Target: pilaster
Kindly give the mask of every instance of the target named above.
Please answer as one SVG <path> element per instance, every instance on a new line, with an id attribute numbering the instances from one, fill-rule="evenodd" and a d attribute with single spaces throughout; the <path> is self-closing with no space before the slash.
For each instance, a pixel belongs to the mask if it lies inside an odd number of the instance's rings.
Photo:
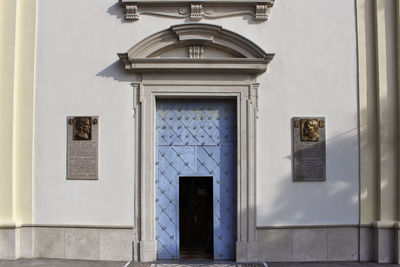
<path id="1" fill-rule="evenodd" d="M 396 27 L 397 33 L 396 31 L 397 39 L 396 37 L 397 65 L 397 73 L 399 72 L 400 68 L 400 5 L 399 1 L 396 1 Z M 395 247 L 396 263 L 400 265 L 400 222 L 395 223 L 395 236 L 396 234 L 395 243 L 396 241 Z M 397 132 L 400 133 L 400 90 L 398 89 L 397 92 Z M 400 197 L 398 193 L 397 206 L 397 213 L 398 217 L 397 220 L 400 221 Z M 398 176 L 397 189 L 400 193 L 400 167 L 398 167 L 397 172 L 397 178 Z M 400 78 L 397 74 L 397 87 L 400 88 Z M 398 152 L 398 157 L 400 154 L 400 142 L 398 142 L 398 148 L 397 146 Z"/>
<path id="2" fill-rule="evenodd" d="M 0 125 L 2 130 L 0 134 L 0 231 L 0 258 L 18 258 L 21 254 L 20 248 L 21 234 L 19 227 L 20 223 L 33 223 L 33 116 L 34 94 L 34 72 L 36 29 L 36 0 L 5 0 L 0 2 L 0 89 Z M 29 248 L 24 247 L 23 253 L 29 254 Z"/>
<path id="3" fill-rule="evenodd" d="M 33 186 L 33 113 L 34 91 L 34 64 L 35 46 L 36 0 L 20 1 L 5 0 L 1 2 L 0 7 L 2 14 L 2 22 L 0 26 L 0 36 L 2 44 L 0 54 L 1 91 L 0 104 L 0 122 L 2 130 L 0 134 L 1 159 L 0 166 L 0 224 L 31 223 L 33 214 L 32 208 Z"/>
<path id="4" fill-rule="evenodd" d="M 14 124 L 16 120 L 16 107 L 15 74 L 16 64 L 15 60 L 16 48 L 16 32 L 17 2 L 12 0 L 0 1 L 0 40 L 1 44 L 0 49 L 0 125 L 1 130 L 0 134 L 0 199 L 0 225 L 9 226 L 15 224 L 15 213 L 16 209 L 15 202 L 15 196 L 16 192 L 15 187 L 15 148 L 14 143 L 15 129 Z"/>
<path id="5" fill-rule="evenodd" d="M 360 224 L 373 226 L 374 259 L 380 263 L 394 262 L 396 258 L 396 240 L 397 232 L 396 223 L 399 218 L 399 180 L 398 162 L 399 146 L 398 142 L 399 122 L 398 67 L 399 63 L 398 56 L 398 42 L 399 38 L 398 19 L 398 2 L 391 0 L 357 0 L 357 23 L 359 63 L 359 104 L 360 128 Z M 361 252 L 360 252 L 360 260 L 369 258 Z"/>
<path id="6" fill-rule="evenodd" d="M 378 208 L 376 203 L 378 202 L 378 182 L 377 178 L 378 174 L 378 132 L 377 107 L 376 72 L 375 68 L 376 64 L 375 49 L 374 16 L 374 5 L 373 1 L 367 0 L 357 0 L 357 21 L 358 47 L 359 111 L 360 159 L 360 223 L 364 225 L 369 225 L 376 220 L 378 213 Z"/>
<path id="7" fill-rule="evenodd" d="M 397 96 L 397 59 L 391 55 L 398 53 L 396 51 L 397 34 L 395 23 L 396 20 L 395 1 L 391 1 L 375 0 L 374 5 L 375 39 L 376 75 L 377 98 L 378 142 L 379 146 L 378 155 L 378 216 L 377 220 L 374 224 L 375 230 L 375 260 L 380 263 L 385 263 L 394 262 L 395 258 L 395 232 L 394 227 L 398 217 L 397 213 L 398 209 L 398 189 L 397 185 L 398 175 L 397 158 L 398 160 L 397 135 L 397 100 L 395 96 Z"/>
<path id="8" fill-rule="evenodd" d="M 395 24 L 387 21 L 394 22 L 395 16 L 394 9 L 395 1 L 375 0 L 375 13 L 376 55 L 377 94 L 378 114 L 378 125 L 379 133 L 378 138 L 379 146 L 378 157 L 379 196 L 378 200 L 379 206 L 379 221 L 390 222 L 394 222 L 397 218 L 397 150 L 396 141 L 397 143 L 396 99 L 395 97 L 397 89 L 396 59 L 391 55 L 396 54 L 395 45 Z"/>

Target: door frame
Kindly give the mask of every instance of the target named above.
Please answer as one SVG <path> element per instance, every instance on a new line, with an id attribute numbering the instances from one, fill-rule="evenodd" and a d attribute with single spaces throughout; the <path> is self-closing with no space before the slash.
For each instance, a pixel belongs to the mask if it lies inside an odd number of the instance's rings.
<path id="1" fill-rule="evenodd" d="M 138 229 L 138 241 L 135 245 L 138 256 L 138 260 L 148 262 L 157 260 L 157 251 L 155 223 L 155 187 L 156 115 L 156 98 L 223 98 L 236 99 L 237 127 L 237 223 L 236 262 L 257 261 L 256 226 L 256 122 L 258 106 L 258 90 L 259 84 L 249 81 L 193 81 L 171 80 L 145 80 L 139 83 L 133 83 L 134 91 L 134 108 L 136 119 L 136 164 L 135 191 L 136 201 L 135 216 Z"/>

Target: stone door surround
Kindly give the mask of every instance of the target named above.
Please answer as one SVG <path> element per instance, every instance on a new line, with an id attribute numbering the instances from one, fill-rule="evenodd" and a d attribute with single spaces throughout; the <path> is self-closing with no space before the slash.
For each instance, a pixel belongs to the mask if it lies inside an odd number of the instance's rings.
<path id="1" fill-rule="evenodd" d="M 125 53 L 118 54 L 125 69 L 141 75 L 141 82 L 133 83 L 134 91 L 134 106 L 136 117 L 136 171 L 135 175 L 136 219 L 138 230 L 138 237 L 134 250 L 134 259 L 145 262 L 156 261 L 155 206 L 155 154 L 156 148 L 155 135 L 156 98 L 215 98 L 232 99 L 236 102 L 237 118 L 237 227 L 236 260 L 240 262 L 257 261 L 256 224 L 256 123 L 258 104 L 258 91 L 259 85 L 256 81 L 256 76 L 266 71 L 268 64 L 275 55 L 265 53 L 262 49 L 247 39 L 235 33 L 223 29 L 219 26 L 207 24 L 184 24 L 175 26 L 152 35 L 135 45 Z M 169 50 L 180 56 L 170 57 Z M 207 54 L 208 49 L 213 50 L 212 57 Z"/>

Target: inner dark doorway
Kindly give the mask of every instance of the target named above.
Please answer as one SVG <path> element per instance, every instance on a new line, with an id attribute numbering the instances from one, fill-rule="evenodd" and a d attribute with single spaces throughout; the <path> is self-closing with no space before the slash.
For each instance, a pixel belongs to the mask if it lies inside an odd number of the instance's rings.
<path id="1" fill-rule="evenodd" d="M 180 252 L 180 258 L 188 259 L 197 258 L 213 258 L 213 188 L 212 177 L 180 177 L 179 182 L 179 212 Z"/>

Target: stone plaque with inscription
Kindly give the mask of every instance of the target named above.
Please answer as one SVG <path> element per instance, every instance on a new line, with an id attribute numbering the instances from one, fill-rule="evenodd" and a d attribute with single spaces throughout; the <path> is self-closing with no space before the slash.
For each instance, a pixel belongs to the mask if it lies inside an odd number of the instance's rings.
<path id="1" fill-rule="evenodd" d="M 293 120 L 293 177 L 294 181 L 326 181 L 326 155 L 325 132 L 325 117 L 295 117 Z"/>
<path id="2" fill-rule="evenodd" d="M 67 117 L 67 179 L 98 180 L 98 116 L 83 116 L 81 117 Z"/>

